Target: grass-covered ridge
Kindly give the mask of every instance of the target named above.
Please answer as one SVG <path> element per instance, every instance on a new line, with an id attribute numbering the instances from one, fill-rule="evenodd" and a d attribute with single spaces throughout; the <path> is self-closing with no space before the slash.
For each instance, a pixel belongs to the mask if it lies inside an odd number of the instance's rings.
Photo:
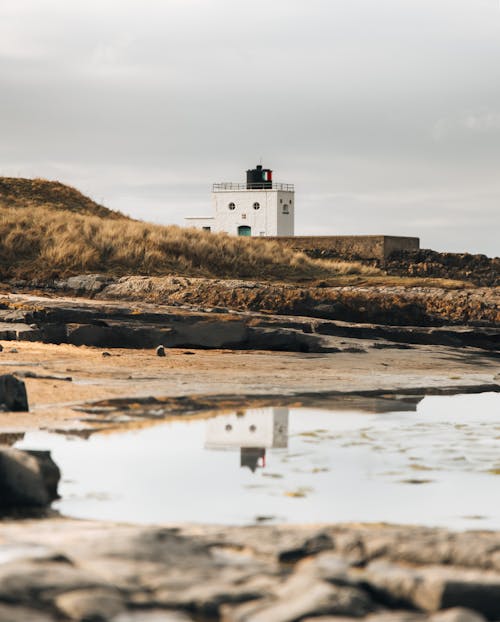
<path id="1" fill-rule="evenodd" d="M 32 189 L 44 180 L 34 180 L 31 185 L 24 179 L 18 187 L 7 178 L 11 192 L 7 201 L 2 191 L 7 180 L 0 177 L 0 276 L 28 279 L 48 279 L 75 274 L 98 272 L 114 275 L 173 275 L 231 277 L 277 279 L 326 278 L 344 274 L 372 274 L 376 271 L 356 263 L 314 260 L 274 242 L 260 238 L 241 238 L 172 226 L 162 226 L 136 221 L 97 205 L 73 189 L 57 183 L 50 189 L 52 182 L 41 183 L 45 193 L 34 194 Z M 29 189 L 28 196 L 24 203 L 22 187 Z M 43 196 L 47 197 L 47 204 L 42 204 Z M 17 194 L 11 191 L 17 187 Z"/>
<path id="2" fill-rule="evenodd" d="M 119 212 L 111 210 L 97 203 L 74 188 L 56 181 L 51 181 L 39 178 L 31 179 L 22 178 L 0 177 L 0 208 L 19 208 L 32 209 L 38 207 L 42 207 L 50 209 L 61 210 L 115 219 L 127 217 Z"/>

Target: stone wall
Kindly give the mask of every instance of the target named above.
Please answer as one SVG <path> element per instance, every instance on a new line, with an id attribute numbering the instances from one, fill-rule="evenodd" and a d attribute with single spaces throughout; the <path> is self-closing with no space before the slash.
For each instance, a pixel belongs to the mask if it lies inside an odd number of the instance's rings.
<path id="1" fill-rule="evenodd" d="M 394 251 L 417 251 L 420 247 L 420 238 L 395 236 L 371 235 L 369 236 L 304 236 L 271 238 L 296 250 L 304 252 L 312 257 L 321 258 L 357 259 L 384 262 Z"/>

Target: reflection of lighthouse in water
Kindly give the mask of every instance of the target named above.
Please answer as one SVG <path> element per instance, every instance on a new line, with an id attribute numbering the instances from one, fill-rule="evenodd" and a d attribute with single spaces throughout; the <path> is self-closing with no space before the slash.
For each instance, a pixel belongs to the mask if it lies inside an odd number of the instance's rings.
<path id="1" fill-rule="evenodd" d="M 266 464 L 266 450 L 273 448 L 286 448 L 288 444 L 288 426 L 289 408 L 269 408 L 250 410 L 230 415 L 216 417 L 207 421 L 205 448 L 219 450 L 240 447 L 240 467 L 248 467 L 253 473 L 259 467 L 264 468 Z"/>

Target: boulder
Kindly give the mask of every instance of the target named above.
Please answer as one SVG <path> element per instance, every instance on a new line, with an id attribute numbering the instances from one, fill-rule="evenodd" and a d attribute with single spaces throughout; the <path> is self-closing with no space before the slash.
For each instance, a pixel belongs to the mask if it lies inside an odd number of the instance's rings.
<path id="1" fill-rule="evenodd" d="M 71 290 L 81 294 L 95 294 L 99 292 L 112 282 L 112 278 L 103 274 L 84 274 L 70 277 L 66 279 L 54 282 L 54 286 L 56 289 Z"/>
<path id="2" fill-rule="evenodd" d="M 60 474 L 58 467 L 53 461 L 48 451 L 24 451 L 0 445 L 0 508 L 7 509 L 35 507 L 45 507 L 58 497 L 57 490 Z"/>
<path id="3" fill-rule="evenodd" d="M 4 411 L 25 412 L 29 411 L 28 399 L 24 382 L 9 373 L 5 375 L 0 375 L 0 411 Z"/>

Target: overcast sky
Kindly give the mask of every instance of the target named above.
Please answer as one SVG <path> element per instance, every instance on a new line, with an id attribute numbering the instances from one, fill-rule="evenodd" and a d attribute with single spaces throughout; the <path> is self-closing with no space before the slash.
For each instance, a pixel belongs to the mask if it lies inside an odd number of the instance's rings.
<path id="1" fill-rule="evenodd" d="M 264 165 L 274 169 L 276 180 L 296 184 L 296 234 L 395 234 L 420 236 L 423 247 L 500 255 L 500 0 L 0 0 L 0 175 L 47 177 L 71 184 L 106 205 L 141 219 L 182 224 L 184 217 L 210 215 L 210 190 L 212 181 L 244 181 L 244 171 L 262 159 Z"/>

